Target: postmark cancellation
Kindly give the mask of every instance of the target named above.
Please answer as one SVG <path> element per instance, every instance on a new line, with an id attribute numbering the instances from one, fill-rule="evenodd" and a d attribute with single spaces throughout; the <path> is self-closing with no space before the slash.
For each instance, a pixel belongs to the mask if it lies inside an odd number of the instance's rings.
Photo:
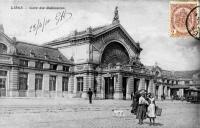
<path id="1" fill-rule="evenodd" d="M 173 37 L 185 37 L 189 36 L 188 29 L 187 31 L 186 24 L 186 20 L 188 16 L 188 15 L 191 11 L 194 8 L 198 5 L 197 2 L 198 1 L 182 1 L 178 0 L 180 1 L 170 1 L 170 7 L 169 5 L 170 11 L 169 10 L 170 16 L 170 20 L 169 18 L 170 26 L 170 36 Z M 197 28 L 197 23 L 198 25 L 197 18 L 197 13 L 193 12 L 190 16 L 188 22 L 188 27 L 191 29 Z"/>

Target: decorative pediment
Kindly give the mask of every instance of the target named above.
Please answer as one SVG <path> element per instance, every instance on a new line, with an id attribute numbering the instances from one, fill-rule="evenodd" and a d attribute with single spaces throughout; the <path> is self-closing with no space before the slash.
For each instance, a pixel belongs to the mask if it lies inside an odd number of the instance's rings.
<path id="1" fill-rule="evenodd" d="M 0 42 L 3 42 L 7 44 L 8 43 L 13 43 L 13 40 L 6 35 L 4 33 L 0 32 Z"/>
<path id="2" fill-rule="evenodd" d="M 6 35 L 4 33 L 0 32 L 0 54 L 14 54 L 16 50 L 15 51 L 14 45 L 14 41 Z"/>
<path id="3" fill-rule="evenodd" d="M 93 44 L 96 49 L 99 50 L 104 46 L 102 45 L 106 45 L 104 44 L 113 40 L 118 40 L 130 47 L 130 49 L 131 49 L 137 54 L 139 54 L 140 53 L 142 49 L 140 48 L 139 43 L 136 43 L 126 31 L 120 24 L 115 24 L 117 25 L 111 25 L 113 26 L 109 27 L 103 31 L 100 32 L 95 34 L 95 38 L 93 40 Z"/>

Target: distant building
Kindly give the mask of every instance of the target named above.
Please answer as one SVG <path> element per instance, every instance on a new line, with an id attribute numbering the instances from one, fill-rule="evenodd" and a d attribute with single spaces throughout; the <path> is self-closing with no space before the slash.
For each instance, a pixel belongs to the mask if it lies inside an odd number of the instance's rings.
<path id="1" fill-rule="evenodd" d="M 159 100 L 163 94 L 166 98 L 170 98 L 173 93 L 180 91 L 182 96 L 181 89 L 185 89 L 185 86 L 181 85 L 182 80 L 178 78 L 175 72 L 163 70 L 157 66 L 144 66 L 140 61 L 139 56 L 142 49 L 138 43 L 134 41 L 120 23 L 117 8 L 116 9 L 112 24 L 94 28 L 89 27 L 84 31 L 80 32 L 76 31 L 68 36 L 57 39 L 40 46 L 23 42 L 17 41 L 17 39 L 11 39 L 2 31 L 0 31 L 0 96 L 11 97 L 79 97 L 86 98 L 88 89 L 90 88 L 94 91 L 96 91 L 96 96 L 101 99 L 131 99 L 131 94 L 143 89 L 154 94 Z M 177 90 L 173 87 L 177 87 L 180 85 L 182 86 Z M 199 74 L 194 78 L 199 79 Z M 189 80 L 189 85 L 194 83 Z"/>

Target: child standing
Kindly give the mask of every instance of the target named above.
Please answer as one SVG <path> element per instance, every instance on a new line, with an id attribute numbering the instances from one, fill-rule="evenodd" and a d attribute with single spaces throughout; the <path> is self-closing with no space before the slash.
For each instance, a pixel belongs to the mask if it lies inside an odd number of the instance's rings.
<path id="1" fill-rule="evenodd" d="M 154 125 L 155 123 L 156 114 L 155 111 L 155 100 L 152 95 L 151 93 L 149 96 L 149 104 L 147 112 L 147 114 L 150 120 L 150 125 Z M 153 120 L 153 124 L 152 122 Z"/>

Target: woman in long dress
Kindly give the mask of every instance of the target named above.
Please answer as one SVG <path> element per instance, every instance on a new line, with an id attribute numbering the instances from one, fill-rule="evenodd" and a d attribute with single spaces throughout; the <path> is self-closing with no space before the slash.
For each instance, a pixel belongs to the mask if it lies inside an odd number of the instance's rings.
<path id="1" fill-rule="evenodd" d="M 153 126 L 155 123 L 156 114 L 155 111 L 155 100 L 151 94 L 149 96 L 149 105 L 147 110 L 147 114 L 150 120 L 150 125 L 152 125 L 152 120 L 153 122 Z"/>
<path id="2" fill-rule="evenodd" d="M 146 119 L 147 115 L 146 117 L 146 111 L 147 113 L 146 109 L 147 111 L 146 106 L 148 103 L 147 99 L 146 101 L 145 98 L 145 93 L 141 94 L 141 95 L 139 99 L 139 103 L 137 111 L 136 118 L 139 119 L 139 123 L 140 125 L 143 124 L 143 120 Z"/>

